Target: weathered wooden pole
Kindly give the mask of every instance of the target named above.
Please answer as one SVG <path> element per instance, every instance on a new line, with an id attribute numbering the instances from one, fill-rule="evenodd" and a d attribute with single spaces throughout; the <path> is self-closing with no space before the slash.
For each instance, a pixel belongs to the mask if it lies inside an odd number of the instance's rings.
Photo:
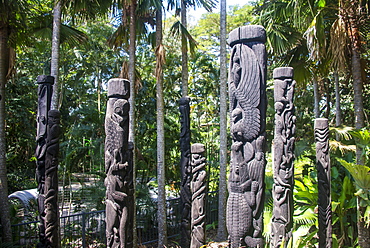
<path id="1" fill-rule="evenodd" d="M 59 218 L 58 195 L 58 163 L 59 147 L 60 125 L 60 112 L 57 110 L 48 110 L 47 127 L 46 147 L 45 160 L 45 184 L 44 188 L 45 198 L 44 206 L 45 216 L 45 233 L 46 247 L 60 247 L 59 230 Z"/>
<path id="2" fill-rule="evenodd" d="M 37 77 L 38 89 L 38 96 L 37 119 L 37 123 L 36 150 L 35 154 L 36 160 L 36 178 L 38 185 L 38 207 L 40 223 L 39 226 L 39 242 L 38 247 L 46 247 L 45 230 L 45 161 L 46 147 L 48 112 L 51 106 L 52 89 L 54 82 L 54 77 L 45 75 L 41 75 Z"/>
<path id="3" fill-rule="evenodd" d="M 191 177 L 190 152 L 191 154 L 190 137 L 190 105 L 189 107 L 190 97 L 183 97 L 179 99 L 180 121 L 181 125 L 180 142 L 181 157 L 180 160 L 181 181 L 180 190 L 180 198 L 182 206 L 181 229 L 181 247 L 187 248 L 190 244 L 191 236 L 191 191 L 190 187 Z"/>
<path id="4" fill-rule="evenodd" d="M 324 118 L 316 118 L 315 121 L 314 126 L 316 145 L 316 162 L 318 178 L 318 215 L 319 229 L 318 233 L 319 239 L 319 248 L 328 248 L 332 247 L 332 221 L 331 198 L 331 176 L 330 172 L 331 168 L 330 164 L 329 145 L 329 128 L 328 119 Z"/>
<path id="5" fill-rule="evenodd" d="M 105 130 L 106 134 L 105 147 L 105 165 L 106 177 L 105 181 L 106 191 L 106 227 L 107 247 L 133 247 L 133 228 L 134 190 L 133 183 L 132 144 L 128 143 L 129 113 L 130 106 L 128 100 L 130 93 L 129 89 L 130 85 L 130 81 L 119 78 L 115 78 L 108 81 L 108 98 L 105 122 Z"/>
<path id="6" fill-rule="evenodd" d="M 191 212 L 191 239 L 190 248 L 200 248 L 206 244 L 205 233 L 206 222 L 205 207 L 205 200 L 207 191 L 207 187 L 206 176 L 207 176 L 206 169 L 205 146 L 202 144 L 198 143 L 191 145 L 191 167 L 192 173 L 191 188 L 192 198 L 191 205 L 192 203 Z"/>
<path id="7" fill-rule="evenodd" d="M 283 243 L 286 248 L 292 236 L 293 220 L 293 200 L 294 178 L 294 160 L 295 124 L 296 118 L 294 115 L 294 107 L 293 102 L 295 81 L 293 81 L 293 68 L 289 67 L 280 67 L 273 70 L 274 85 L 275 119 L 275 132 L 273 148 L 274 156 L 274 182 L 272 191 L 273 199 L 273 210 L 270 247 L 281 248 Z"/>
<path id="8" fill-rule="evenodd" d="M 243 246 L 252 247 L 263 247 L 263 206 L 265 185 L 264 180 L 264 175 L 266 162 L 265 157 L 265 148 L 266 104 L 266 52 L 264 43 L 266 39 L 266 34 L 263 26 L 253 25 L 236 28 L 229 35 L 228 43 L 232 48 L 230 61 L 229 84 L 232 144 L 231 149 L 231 160 L 229 180 L 229 195 L 227 205 L 227 227 L 229 234 L 230 247 L 239 247 Z"/>

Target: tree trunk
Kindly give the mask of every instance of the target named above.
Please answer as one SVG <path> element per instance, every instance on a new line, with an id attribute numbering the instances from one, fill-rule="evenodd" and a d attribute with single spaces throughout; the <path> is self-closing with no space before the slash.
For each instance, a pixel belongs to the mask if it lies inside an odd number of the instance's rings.
<path id="1" fill-rule="evenodd" d="M 2 23 L 0 23 L 0 85 L 0 216 L 2 228 L 2 241 L 5 243 L 12 241 L 12 235 L 10 217 L 10 212 L 8 198 L 7 168 L 6 167 L 6 155 L 5 132 L 5 90 L 6 78 L 8 70 L 9 62 L 8 31 L 9 33 L 7 26 Z"/>
<path id="2" fill-rule="evenodd" d="M 227 68 L 226 45 L 226 0 L 221 0 L 220 5 L 220 166 L 219 191 L 218 214 L 218 224 L 217 237 L 218 241 L 222 241 L 227 240 L 226 217 L 227 189 L 227 181 L 226 177 L 227 163 Z"/>
<path id="3" fill-rule="evenodd" d="M 364 117 L 363 96 L 363 80 L 362 75 L 363 69 L 361 65 L 361 37 L 360 33 L 359 28 L 360 13 L 357 12 L 360 11 L 360 4 L 358 0 L 352 1 L 345 6 L 347 20 L 347 28 L 348 34 L 350 38 L 351 54 L 351 66 L 353 82 L 354 96 L 355 127 L 357 129 L 362 129 L 365 125 Z M 358 243 L 361 248 L 370 248 L 370 228 L 365 226 L 365 222 L 363 218 L 365 212 L 365 208 L 360 206 L 359 199 L 357 203 L 358 217 Z M 357 164 L 364 164 L 362 156 L 362 150 L 358 145 L 356 148 L 356 158 Z"/>
<path id="4" fill-rule="evenodd" d="M 165 154 L 164 123 L 164 108 L 163 85 L 163 73 L 162 68 L 163 64 L 163 60 L 162 33 L 162 11 L 159 7 L 156 12 L 156 76 L 157 82 L 156 86 L 157 94 L 157 158 L 157 169 L 158 191 L 158 248 L 167 247 L 167 234 L 166 211 L 166 203 L 165 180 L 165 162 L 164 158 Z"/>
<path id="5" fill-rule="evenodd" d="M 133 146 L 133 155 L 132 159 L 133 169 L 133 176 L 134 192 L 136 189 L 136 153 L 135 132 L 135 128 L 136 124 L 135 113 L 136 109 L 135 104 L 135 83 L 136 79 L 135 78 L 136 44 L 136 14 L 137 2 L 136 0 L 132 0 L 130 7 L 130 19 L 129 30 L 130 34 L 129 49 L 129 59 L 128 72 L 130 84 L 130 95 L 129 102 L 130 106 L 129 115 L 129 142 L 132 142 Z M 137 245 L 136 216 L 136 204 L 134 204 L 133 231 L 133 246 L 136 247 Z M 135 193 L 134 195 L 134 203 L 136 200 Z"/>
<path id="6" fill-rule="evenodd" d="M 58 109 L 60 108 L 59 89 L 60 91 L 59 80 L 59 61 L 60 41 L 60 37 L 61 15 L 61 1 L 57 0 L 55 2 L 53 16 L 53 24 L 52 41 L 51 64 L 51 71 L 50 75 L 54 77 L 54 82 L 52 98 L 51 109 Z"/>
<path id="7" fill-rule="evenodd" d="M 319 118 L 320 116 L 320 110 L 319 106 L 320 98 L 318 86 L 318 82 L 315 76 L 313 78 L 313 83 L 314 99 L 314 112 L 315 118 Z"/>
<path id="8" fill-rule="evenodd" d="M 181 40 L 182 61 L 182 97 L 188 96 L 188 54 L 187 41 L 186 37 L 184 33 L 182 33 Z M 185 0 L 181 0 L 181 22 L 184 27 L 187 28 L 187 11 L 186 7 Z"/>
<path id="9" fill-rule="evenodd" d="M 340 94 L 339 77 L 339 75 L 337 71 L 334 72 L 335 88 L 335 97 L 336 115 L 336 125 L 337 127 L 342 125 L 342 116 L 340 100 L 341 99 Z"/>

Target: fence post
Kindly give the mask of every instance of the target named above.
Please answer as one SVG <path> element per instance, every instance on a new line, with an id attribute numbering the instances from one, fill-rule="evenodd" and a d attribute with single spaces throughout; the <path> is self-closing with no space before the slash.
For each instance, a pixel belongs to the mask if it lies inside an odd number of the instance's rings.
<path id="1" fill-rule="evenodd" d="M 83 210 L 82 215 L 82 247 L 85 248 L 86 246 L 86 230 L 85 232 L 86 226 L 86 214 Z"/>

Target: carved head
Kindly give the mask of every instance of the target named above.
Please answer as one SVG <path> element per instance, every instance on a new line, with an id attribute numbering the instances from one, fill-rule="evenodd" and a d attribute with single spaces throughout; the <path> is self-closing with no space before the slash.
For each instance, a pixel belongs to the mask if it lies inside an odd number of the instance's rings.
<path id="1" fill-rule="evenodd" d="M 49 110 L 48 113 L 48 124 L 50 125 L 59 124 L 60 122 L 60 117 L 61 115 L 59 111 L 57 110 Z"/>

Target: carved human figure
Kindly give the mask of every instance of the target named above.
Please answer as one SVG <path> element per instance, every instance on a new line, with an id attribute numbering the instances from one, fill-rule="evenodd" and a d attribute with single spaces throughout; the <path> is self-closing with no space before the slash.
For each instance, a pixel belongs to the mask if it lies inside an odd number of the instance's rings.
<path id="1" fill-rule="evenodd" d="M 205 146 L 202 144 L 196 143 L 191 146 L 191 167 L 192 171 L 191 190 L 192 195 L 191 220 L 191 241 L 190 248 L 198 248 L 204 246 L 206 242 L 205 237 L 205 199 L 207 190 L 206 175 L 206 169 Z"/>
<path id="2" fill-rule="evenodd" d="M 190 105 L 189 107 L 190 97 L 183 97 L 179 100 L 180 120 L 181 125 L 180 142 L 181 157 L 180 164 L 181 177 L 180 196 L 182 206 L 181 229 L 181 247 L 189 247 L 191 237 L 190 232 L 191 234 L 191 193 L 190 186 L 191 176 L 190 153 Z"/>
<path id="3" fill-rule="evenodd" d="M 275 133 L 273 149 L 274 155 L 274 182 L 272 191 L 273 199 L 273 210 L 271 236 L 271 247 L 281 248 L 283 243 L 286 248 L 292 235 L 293 219 L 293 205 L 294 169 L 293 163 L 294 155 L 294 147 L 295 121 L 293 100 L 295 81 L 293 81 L 293 68 L 289 67 L 281 67 L 275 69 L 273 73 L 274 81 L 275 121 Z"/>
<path id="4" fill-rule="evenodd" d="M 331 199 L 331 177 L 330 172 L 331 168 L 330 166 L 329 143 L 329 128 L 328 119 L 324 118 L 316 118 L 314 125 L 316 145 L 316 162 L 318 178 L 318 215 L 319 229 L 318 233 L 319 239 L 319 248 L 327 248 L 332 247 L 332 222 Z"/>
<path id="5" fill-rule="evenodd" d="M 239 247 L 243 246 L 252 247 L 263 247 L 263 241 L 262 235 L 263 227 L 263 212 L 265 157 L 266 93 L 266 53 L 264 44 L 266 37 L 265 31 L 262 26 L 252 25 L 236 28 L 230 33 L 228 41 L 232 48 L 231 57 L 229 79 L 229 87 L 231 119 L 231 127 L 230 127 L 232 139 L 230 172 L 228 185 L 229 189 L 229 195 L 227 203 L 227 227 L 229 234 L 230 247 Z"/>
<path id="6" fill-rule="evenodd" d="M 38 206 L 40 223 L 39 226 L 39 242 L 38 247 L 46 247 L 45 232 L 45 192 L 44 188 L 45 184 L 45 162 L 47 131 L 48 111 L 50 110 L 52 93 L 52 89 L 54 82 L 54 77 L 43 75 L 37 76 L 38 90 L 37 124 L 36 149 L 35 155 L 36 159 L 36 178 L 38 185 Z"/>
<path id="7" fill-rule="evenodd" d="M 129 113 L 129 104 L 127 99 L 129 98 L 129 81 L 122 79 L 111 79 L 108 83 L 108 99 L 106 116 L 105 121 L 106 138 L 105 143 L 105 165 L 106 177 L 105 181 L 106 191 L 106 227 L 107 247 L 133 247 L 133 196 L 134 192 L 133 185 L 133 176 L 132 155 L 133 145 L 128 142 Z"/>
<path id="8" fill-rule="evenodd" d="M 59 219 L 58 196 L 58 156 L 59 152 L 60 118 L 60 112 L 57 110 L 49 110 L 48 114 L 46 146 L 45 163 L 45 200 L 44 204 L 45 212 L 45 231 L 46 247 L 60 247 L 59 234 Z"/>

